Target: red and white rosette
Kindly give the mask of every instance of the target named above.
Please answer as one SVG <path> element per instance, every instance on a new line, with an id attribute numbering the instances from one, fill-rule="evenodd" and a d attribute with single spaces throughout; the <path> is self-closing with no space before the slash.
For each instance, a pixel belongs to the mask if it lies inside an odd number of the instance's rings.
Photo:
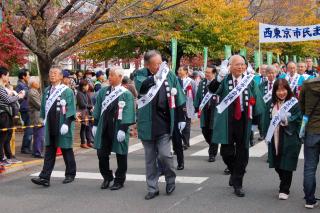
<path id="1" fill-rule="evenodd" d="M 66 113 L 66 100 L 63 99 L 60 101 L 62 113 L 64 116 Z"/>
<path id="2" fill-rule="evenodd" d="M 119 101 L 118 106 L 119 107 L 118 112 L 118 120 L 122 120 L 123 110 L 126 104 L 125 101 Z"/>
<path id="3" fill-rule="evenodd" d="M 250 97 L 248 104 L 248 118 L 251 119 L 254 117 L 252 115 L 253 107 L 256 103 L 256 101 L 254 97 Z"/>
<path id="4" fill-rule="evenodd" d="M 175 101 L 175 97 L 177 94 L 177 90 L 176 88 L 172 88 L 170 94 L 169 105 L 170 109 L 172 109 L 176 108 Z"/>
<path id="5" fill-rule="evenodd" d="M 192 86 L 189 84 L 186 89 L 187 97 L 192 98 L 193 98 L 192 90 Z"/>

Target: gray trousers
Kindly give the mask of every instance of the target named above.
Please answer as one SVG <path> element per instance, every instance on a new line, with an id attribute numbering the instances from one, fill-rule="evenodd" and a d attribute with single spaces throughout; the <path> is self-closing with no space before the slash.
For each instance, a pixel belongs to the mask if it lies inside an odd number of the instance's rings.
<path id="1" fill-rule="evenodd" d="M 173 157 L 171 153 L 171 149 L 170 136 L 169 134 L 165 134 L 160 137 L 154 140 L 150 141 L 142 141 L 144 148 L 145 153 L 146 173 L 146 179 L 148 190 L 148 192 L 154 192 L 159 191 L 158 185 L 159 175 L 158 169 L 157 160 L 159 160 L 162 167 L 163 173 L 164 171 L 165 179 L 167 184 L 174 184 L 175 182 L 176 175 L 174 171 L 173 161 Z"/>

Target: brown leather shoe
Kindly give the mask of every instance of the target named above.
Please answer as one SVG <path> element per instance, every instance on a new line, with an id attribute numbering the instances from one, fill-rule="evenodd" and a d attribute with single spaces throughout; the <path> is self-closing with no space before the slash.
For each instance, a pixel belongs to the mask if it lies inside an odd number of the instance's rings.
<path id="1" fill-rule="evenodd" d="M 89 147 L 85 144 L 81 144 L 80 147 L 85 149 L 89 149 L 91 147 Z"/>

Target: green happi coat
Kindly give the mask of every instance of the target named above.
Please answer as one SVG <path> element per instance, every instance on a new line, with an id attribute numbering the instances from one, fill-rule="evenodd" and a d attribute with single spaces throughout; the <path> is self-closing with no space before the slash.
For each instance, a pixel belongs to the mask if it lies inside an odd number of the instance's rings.
<path id="1" fill-rule="evenodd" d="M 248 115 L 248 101 L 250 98 L 254 98 L 256 103 L 253 107 L 252 116 L 261 115 L 264 111 L 266 107 L 261 94 L 259 88 L 254 80 L 252 80 L 246 89 L 243 91 L 242 95 L 244 107 L 245 119 L 245 129 L 244 140 L 246 144 L 247 148 L 249 148 L 249 144 L 250 136 L 251 132 L 252 120 Z M 229 136 L 229 116 L 234 116 L 229 113 L 229 108 L 234 103 L 231 103 L 227 109 L 225 109 L 222 113 L 218 113 L 216 108 L 214 115 L 214 124 L 212 142 L 219 144 L 229 144 L 228 134 Z M 222 101 L 229 93 L 233 88 L 232 74 L 229 74 L 221 83 L 216 93 L 216 94 L 220 96 L 220 101 Z"/>
<path id="2" fill-rule="evenodd" d="M 199 84 L 195 99 L 194 100 L 194 106 L 197 110 L 199 108 L 203 99 L 207 93 L 208 91 L 207 83 L 208 81 L 207 79 L 203 79 Z M 204 108 L 200 116 L 200 126 L 201 128 L 205 127 L 206 119 L 212 119 L 214 118 L 206 118 L 206 112 L 203 111 L 207 110 L 207 106 L 211 100 L 210 99 Z M 218 97 L 214 94 L 211 99 L 213 99 L 215 102 L 216 103 L 218 99 Z M 213 104 L 210 108 L 212 111 L 211 115 L 215 114 L 214 113 L 215 104 L 214 106 Z M 213 122 L 210 122 L 213 120 L 209 120 L 211 121 L 208 123 L 212 124 L 209 128 L 211 129 L 213 128 Z"/>
<path id="3" fill-rule="evenodd" d="M 301 147 L 301 142 L 299 138 L 299 134 L 302 118 L 302 114 L 298 103 L 292 107 L 289 111 L 291 115 L 288 119 L 288 126 L 280 126 L 279 140 L 280 146 L 280 156 L 281 156 L 280 160 L 276 159 L 275 152 L 274 143 L 274 139 L 272 136 L 272 140 L 270 144 L 268 144 L 268 160 L 270 168 L 279 168 L 288 171 L 292 171 L 296 170 L 299 155 Z M 272 119 L 272 110 L 275 105 L 271 104 L 267 111 L 269 114 L 268 119 L 264 120 L 265 121 L 265 125 L 269 127 L 270 122 Z M 267 133 L 268 129 L 266 129 L 265 136 Z"/>
<path id="4" fill-rule="evenodd" d="M 138 138 L 144 141 L 151 141 L 152 139 L 152 122 L 153 118 L 152 113 L 152 104 L 151 106 L 152 101 L 140 109 L 138 109 L 137 114 L 137 118 Z M 167 81 L 171 91 L 172 87 L 177 89 L 177 94 L 175 97 L 175 104 L 177 108 L 185 103 L 185 96 L 176 76 L 172 71 L 170 71 L 167 76 Z M 144 80 L 145 81 L 148 77 L 148 71 L 145 67 L 136 73 L 135 78 L 135 85 L 138 92 L 139 93 L 141 87 Z M 170 134 L 172 134 L 174 125 L 175 111 L 175 109 L 170 109 Z"/>
<path id="5" fill-rule="evenodd" d="M 264 133 L 266 133 L 268 129 L 269 125 L 267 123 L 269 122 L 265 122 L 265 119 L 269 120 L 270 119 L 270 115 L 269 111 L 270 110 L 265 110 L 260 117 L 259 124 L 259 125 L 261 128 L 261 132 Z M 259 85 L 259 88 L 262 95 L 262 97 L 268 93 L 268 81 L 265 81 Z M 272 102 L 271 98 L 266 104 L 266 108 L 269 109 L 270 109 L 270 107 Z M 264 134 L 262 135 L 266 136 Z"/>
<path id="6" fill-rule="evenodd" d="M 67 134 L 62 136 L 59 132 L 59 137 L 57 146 L 65 149 L 70 148 L 72 148 L 73 144 L 74 130 L 75 125 L 74 121 L 76 116 L 76 108 L 74 95 L 73 91 L 69 88 L 68 88 L 60 95 L 60 100 L 65 100 L 66 102 L 66 116 L 64 117 L 60 110 L 59 125 L 59 131 L 63 124 L 66 124 L 66 120 L 64 119 L 68 119 L 72 121 Z M 46 102 L 50 92 L 51 87 L 50 86 L 46 88 L 42 97 L 40 115 L 41 119 L 45 119 L 45 110 Z M 45 144 L 46 146 L 50 145 L 49 134 L 49 129 L 48 120 L 47 118 L 45 125 Z M 55 125 L 57 124 L 52 124 Z"/>
<path id="7" fill-rule="evenodd" d="M 119 154 L 124 155 L 128 154 L 128 149 L 130 134 L 129 129 L 127 130 L 126 135 L 125 141 L 119 143 L 117 139 L 117 134 L 119 130 L 120 125 L 125 124 L 129 126 L 135 123 L 135 113 L 134 100 L 133 96 L 130 91 L 127 90 L 122 94 L 118 97 L 118 101 L 124 101 L 125 103 L 122 114 L 122 120 L 117 119 L 115 125 L 114 137 L 112 143 L 112 152 Z M 94 140 L 94 147 L 97 149 L 101 149 L 102 145 L 102 134 L 104 123 L 105 122 L 104 118 L 106 111 L 104 111 L 101 116 L 102 104 L 105 99 L 107 92 L 110 88 L 109 86 L 100 89 L 96 99 L 96 103 L 94 109 L 93 115 L 95 122 L 97 125 L 97 129 L 96 134 Z M 117 108 L 118 111 L 118 105 Z"/>

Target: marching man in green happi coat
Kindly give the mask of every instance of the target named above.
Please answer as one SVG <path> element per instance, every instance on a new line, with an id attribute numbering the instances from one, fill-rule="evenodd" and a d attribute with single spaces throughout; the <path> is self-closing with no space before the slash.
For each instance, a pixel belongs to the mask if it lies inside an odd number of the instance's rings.
<path id="1" fill-rule="evenodd" d="M 57 148 L 60 147 L 62 151 L 64 161 L 66 165 L 65 178 L 63 181 L 64 184 L 72 182 L 74 180 L 76 173 L 76 164 L 72 147 L 73 145 L 74 124 L 76 113 L 75 98 L 72 90 L 61 82 L 63 78 L 63 74 L 61 68 L 50 68 L 49 74 L 50 86 L 45 89 L 42 99 L 41 106 L 40 117 L 44 119 L 45 131 L 45 144 L 46 148 L 43 168 L 38 178 L 33 178 L 32 182 L 38 185 L 42 185 L 47 187 L 50 186 L 50 177 L 55 164 L 56 154 Z"/>
<path id="2" fill-rule="evenodd" d="M 221 148 L 220 152 L 224 162 L 229 169 L 231 174 L 228 185 L 233 186 L 235 194 L 239 197 L 244 197 L 245 195 L 242 185 L 245 172 L 249 157 L 249 142 L 251 131 L 252 121 L 252 117 L 258 115 L 262 114 L 265 109 L 265 105 L 260 92 L 258 86 L 253 79 L 255 75 L 251 74 L 244 75 L 246 67 L 244 59 L 238 55 L 234 55 L 229 59 L 229 63 L 225 60 L 221 66 L 221 70 L 218 75 L 214 87 L 219 86 L 215 93 L 220 96 L 220 102 L 214 116 L 214 121 L 212 142 L 215 143 L 221 144 Z M 230 70 L 230 74 L 226 73 Z M 229 68 L 226 67 L 228 63 Z"/>
<path id="3" fill-rule="evenodd" d="M 121 85 L 122 79 L 124 75 L 123 70 L 119 68 L 111 68 L 109 74 L 109 82 L 110 86 L 105 87 L 99 90 L 93 114 L 94 118 L 94 125 L 92 131 L 95 138 L 94 141 L 94 147 L 96 148 L 99 161 L 99 168 L 104 180 L 101 186 L 101 189 L 107 189 L 112 181 L 114 180 L 114 182 L 110 189 L 113 190 L 117 190 L 123 187 L 126 178 L 127 166 L 127 159 L 129 139 L 130 136 L 129 131 L 129 126 L 135 123 L 135 116 L 134 99 L 130 91 L 129 91 Z M 109 156 L 111 152 L 117 153 L 116 155 L 118 166 L 114 178 L 109 162 Z"/>
<path id="4" fill-rule="evenodd" d="M 185 106 L 185 97 L 177 78 L 174 73 L 170 71 L 166 63 L 162 61 L 161 55 L 158 51 L 152 50 L 145 54 L 144 59 L 146 68 L 138 71 L 135 76 L 135 82 L 136 88 L 139 94 L 137 120 L 138 132 L 138 136 L 141 140 L 143 144 L 145 152 L 146 170 L 146 177 L 148 189 L 148 194 L 144 197 L 147 201 L 159 195 L 158 181 L 159 177 L 159 169 L 156 161 L 160 162 L 166 181 L 166 193 L 171 194 L 175 188 L 175 180 L 176 176 L 173 165 L 173 157 L 171 153 L 171 147 L 170 138 L 172 134 L 175 122 L 177 123 L 179 131 L 182 132 L 186 125 L 186 118 L 183 109 Z"/>

